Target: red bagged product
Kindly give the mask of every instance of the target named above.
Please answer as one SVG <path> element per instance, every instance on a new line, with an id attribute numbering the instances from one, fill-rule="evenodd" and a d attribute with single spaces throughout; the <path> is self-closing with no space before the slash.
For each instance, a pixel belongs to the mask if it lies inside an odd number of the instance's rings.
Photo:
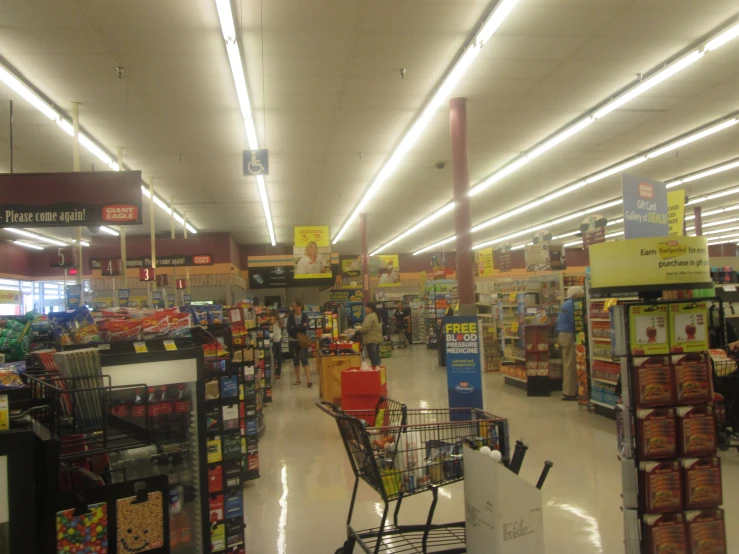
<path id="1" fill-rule="evenodd" d="M 670 515 L 645 515 L 643 518 L 643 532 L 645 552 L 649 554 L 667 554 L 688 553 L 688 547 L 687 532 L 684 515 L 679 513 Z"/>
<path id="2" fill-rule="evenodd" d="M 726 541 L 724 517 L 724 512 L 720 509 L 713 510 L 693 511 L 684 512 L 687 521 L 690 550 L 685 550 L 691 554 L 728 554 Z"/>
<path id="3" fill-rule="evenodd" d="M 168 323 L 169 325 L 168 336 L 173 338 L 180 337 L 189 336 L 191 327 L 191 317 L 190 313 L 173 313 L 168 316 Z"/>
<path id="4" fill-rule="evenodd" d="M 142 321 L 138 319 L 112 319 L 104 322 L 101 327 L 105 342 L 131 341 L 136 340 L 140 335 L 142 328 Z"/>
<path id="5" fill-rule="evenodd" d="M 722 505 L 722 493 L 721 460 L 717 457 L 706 457 L 704 458 L 685 458 L 680 461 L 683 469 L 685 505 L 686 510 L 713 508 Z"/>
<path id="6" fill-rule="evenodd" d="M 677 461 L 650 462 L 641 462 L 639 469 L 640 485 L 643 492 L 641 496 L 642 510 L 646 513 L 655 514 L 681 511 L 683 506 L 682 486 L 680 467 Z"/>
<path id="7" fill-rule="evenodd" d="M 169 316 L 170 314 L 164 311 L 160 311 L 153 314 L 143 317 L 141 321 L 142 325 L 143 339 L 149 339 L 166 336 L 169 330 Z"/>

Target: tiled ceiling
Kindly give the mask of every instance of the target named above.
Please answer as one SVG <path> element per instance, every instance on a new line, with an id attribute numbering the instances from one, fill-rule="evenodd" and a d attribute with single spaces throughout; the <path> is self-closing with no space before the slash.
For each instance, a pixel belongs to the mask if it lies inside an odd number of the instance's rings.
<path id="1" fill-rule="evenodd" d="M 111 151 L 122 145 L 126 164 L 155 179 L 155 187 L 202 231 L 229 231 L 241 243 L 267 243 L 269 239 L 255 182 L 242 177 L 241 154 L 246 140 L 213 0 L 3 0 L 0 4 L 0 56 L 60 109 L 70 113 L 72 102 L 81 102 L 81 125 Z M 335 234 L 489 6 L 488 0 L 234 0 L 260 142 L 270 149 L 270 176 L 266 179 L 278 242 L 291 243 L 293 225 L 330 225 Z M 474 184 L 537 142 L 739 13 L 739 3 L 724 0 L 522 0 L 486 46 L 453 94 L 468 98 L 470 177 Z M 473 223 L 493 216 L 665 140 L 739 109 L 739 43 L 738 39 L 609 116 L 479 195 L 473 203 Z M 438 171 L 433 163 L 450 159 L 448 111 L 441 109 L 387 183 L 367 206 L 371 247 L 376 247 L 451 199 L 451 167 Z M 72 139 L 6 88 L 0 85 L 0 170 L 8 171 L 8 100 L 15 100 L 14 155 L 16 172 L 72 171 Z M 663 180 L 739 156 L 739 129 L 733 128 L 638 167 L 639 174 Z M 481 241 L 620 195 L 620 178 L 616 176 L 478 235 Z M 451 214 L 429 229 L 400 243 L 395 251 L 408 252 L 454 233 Z M 695 189 L 712 190 L 739 180 L 739 174 L 696 182 Z M 358 224 L 337 245 L 342 252 L 358 251 Z M 82 169 L 103 165 L 83 151 Z M 165 215 L 159 210 L 157 227 L 169 229 Z M 115 67 L 126 68 L 120 80 Z"/>

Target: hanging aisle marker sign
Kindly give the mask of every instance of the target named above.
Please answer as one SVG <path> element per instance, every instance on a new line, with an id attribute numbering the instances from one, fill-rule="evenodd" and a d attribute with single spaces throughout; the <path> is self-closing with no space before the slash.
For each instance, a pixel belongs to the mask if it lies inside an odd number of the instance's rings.
<path id="1" fill-rule="evenodd" d="M 443 331 L 446 338 L 446 347 L 449 408 L 483 408 L 481 373 L 481 344 L 478 319 L 476 316 L 445 317 Z"/>
<path id="2" fill-rule="evenodd" d="M 293 251 L 294 267 L 294 279 L 332 278 L 329 226 L 294 227 L 294 247 Z"/>
<path id="3" fill-rule="evenodd" d="M 268 149 L 260 149 L 256 150 L 243 150 L 243 175 L 246 176 L 269 175 L 269 160 Z"/>
<path id="4" fill-rule="evenodd" d="M 117 172 L 100 172 L 50 173 L 36 174 L 0 174 L 0 189 L 3 193 L 0 203 L 0 227 L 68 227 L 114 225 L 138 225 L 143 223 L 142 212 L 141 171 L 127 171 Z"/>
<path id="5" fill-rule="evenodd" d="M 140 281 L 154 281 L 156 277 L 155 269 L 151 268 L 141 268 L 139 271 L 139 277 Z"/>
<path id="6" fill-rule="evenodd" d="M 118 303 L 119 307 L 129 307 L 129 301 L 130 289 L 120 289 L 116 292 L 118 292 Z"/>
<path id="7" fill-rule="evenodd" d="M 676 190 L 674 191 L 668 191 L 667 195 L 668 201 L 668 214 L 669 236 L 684 236 L 685 195 L 684 190 Z"/>

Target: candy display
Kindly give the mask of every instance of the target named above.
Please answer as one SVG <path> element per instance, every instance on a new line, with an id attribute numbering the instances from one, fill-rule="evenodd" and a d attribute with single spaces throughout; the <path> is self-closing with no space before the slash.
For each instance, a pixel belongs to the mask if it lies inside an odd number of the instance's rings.
<path id="1" fill-rule="evenodd" d="M 58 512 L 56 516 L 56 549 L 59 554 L 108 554 L 108 531 L 107 506 L 104 502 L 89 506 L 90 512 L 76 515 L 74 508 Z"/>
<path id="2" fill-rule="evenodd" d="M 163 547 L 165 543 L 164 536 L 164 514 L 162 510 L 162 492 L 153 492 L 148 494 L 146 501 L 141 502 L 137 501 L 137 497 L 130 497 L 117 500 L 116 505 L 117 529 L 117 546 L 119 554 L 136 554 Z"/>

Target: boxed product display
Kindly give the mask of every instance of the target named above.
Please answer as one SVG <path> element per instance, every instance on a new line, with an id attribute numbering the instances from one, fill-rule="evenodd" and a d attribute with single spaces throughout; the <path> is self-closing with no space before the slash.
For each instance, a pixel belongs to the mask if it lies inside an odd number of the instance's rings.
<path id="1" fill-rule="evenodd" d="M 678 512 L 683 509 L 683 493 L 680 466 L 676 460 L 657 462 L 641 462 L 639 469 L 640 488 L 643 492 L 640 496 L 643 513 L 656 514 L 663 513 Z"/>
<path id="2" fill-rule="evenodd" d="M 672 360 L 676 384 L 677 403 L 697 403 L 710 402 L 712 398 L 712 382 L 708 357 L 704 354 L 694 353 L 693 354 L 673 355 Z"/>
<path id="3" fill-rule="evenodd" d="M 630 341 L 632 354 L 636 356 L 669 354 L 668 313 L 668 305 L 638 305 L 629 307 L 630 327 Z"/>
<path id="4" fill-rule="evenodd" d="M 717 449 L 717 428 L 712 406 L 703 406 L 699 407 L 677 407 L 677 414 L 679 430 L 681 457 L 692 457 L 709 456 L 715 454 Z"/>
<path id="5" fill-rule="evenodd" d="M 670 323 L 670 337 L 671 351 L 676 353 L 702 352 L 708 350 L 708 304 L 704 302 L 696 302 L 694 303 L 677 303 L 669 305 Z"/>
<path id="6" fill-rule="evenodd" d="M 637 451 L 641 460 L 656 460 L 673 458 L 677 457 L 678 449 L 677 433 L 675 415 L 675 409 L 640 409 L 636 411 L 637 426 L 641 440 L 637 442 Z"/>
<path id="7" fill-rule="evenodd" d="M 642 533 L 645 545 L 645 552 L 649 554 L 684 553 L 688 554 L 688 543 L 687 528 L 684 515 L 680 513 L 676 514 L 658 515 L 646 515 L 643 519 Z"/>
<path id="8" fill-rule="evenodd" d="M 683 479 L 683 486 L 685 502 L 685 510 L 713 508 L 720 506 L 723 498 L 722 493 L 721 460 L 717 456 L 701 458 L 686 458 L 681 460 Z"/>
<path id="9" fill-rule="evenodd" d="M 669 358 L 665 356 L 651 356 L 653 357 L 633 358 L 633 365 L 636 391 L 634 401 L 637 406 L 645 407 L 671 406 L 675 404 L 675 388 L 672 369 Z"/>
<path id="10" fill-rule="evenodd" d="M 685 512 L 685 517 L 687 524 L 690 550 L 684 551 L 693 554 L 728 554 L 726 540 L 724 514 L 723 509 L 712 509 L 714 510 L 692 511 Z"/>

